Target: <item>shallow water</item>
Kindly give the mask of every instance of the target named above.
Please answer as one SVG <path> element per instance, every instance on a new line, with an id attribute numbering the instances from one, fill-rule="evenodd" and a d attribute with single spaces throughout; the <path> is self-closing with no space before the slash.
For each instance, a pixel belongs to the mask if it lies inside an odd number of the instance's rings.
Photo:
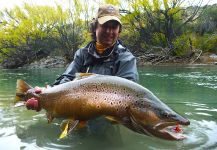
<path id="1" fill-rule="evenodd" d="M 113 133 L 108 130 L 108 133 L 101 135 L 93 135 L 78 131 L 73 132 L 69 137 L 62 140 L 58 139 L 60 132 L 60 126 L 61 120 L 55 119 L 52 124 L 47 124 L 46 116 L 44 110 L 39 113 L 27 110 L 23 107 L 15 108 L 13 106 L 13 101 L 15 92 L 16 82 L 17 79 L 23 79 L 35 86 L 42 86 L 53 83 L 55 78 L 65 70 L 63 69 L 49 69 L 27 70 L 22 69 L 10 70 L 0 70 L 0 149 L 40 149 L 44 150 L 45 149 L 74 149 L 78 150 L 91 149 L 97 150 L 106 149 L 115 149 L 122 150 L 143 149 L 147 150 L 166 149 L 164 150 L 173 149 L 217 149 L 217 75 L 217 66 L 185 66 L 181 67 L 167 66 L 159 66 L 157 67 L 147 67 L 139 68 L 140 80 L 140 84 L 141 84 L 149 89 L 165 103 L 173 109 L 186 117 L 191 121 L 191 125 L 183 129 L 188 139 L 181 141 L 168 141 L 135 133 L 124 127 L 119 125 L 120 133 Z"/>

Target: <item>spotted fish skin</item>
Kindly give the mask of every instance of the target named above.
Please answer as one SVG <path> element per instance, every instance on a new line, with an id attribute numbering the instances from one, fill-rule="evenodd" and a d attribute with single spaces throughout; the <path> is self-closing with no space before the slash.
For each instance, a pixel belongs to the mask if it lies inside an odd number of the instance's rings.
<path id="1" fill-rule="evenodd" d="M 39 102 L 42 108 L 46 109 L 48 112 L 52 113 L 54 117 L 72 117 L 76 119 L 86 120 L 94 118 L 102 115 L 109 116 L 113 116 L 119 118 L 127 116 L 129 106 L 135 103 L 139 103 L 145 93 L 144 92 L 144 88 L 138 84 L 128 80 L 122 78 L 110 76 L 99 75 L 95 75 L 86 78 L 70 82 L 63 84 L 50 88 L 43 90 L 39 97 L 40 97 Z"/>
<path id="2" fill-rule="evenodd" d="M 121 124 L 134 131 L 139 133 L 158 137 L 169 140 L 178 140 L 181 139 L 161 130 L 170 125 L 174 125 L 178 124 L 183 125 L 189 125 L 190 123 L 187 119 L 176 113 L 160 100 L 150 91 L 146 88 L 136 83 L 126 79 L 114 76 L 98 75 L 90 75 L 90 76 L 48 88 L 44 88 L 41 93 L 37 94 L 31 89 L 28 90 L 25 95 L 25 100 L 29 98 L 34 97 L 38 99 L 40 107 L 46 110 L 49 117 L 52 118 L 59 117 L 68 118 L 72 118 L 75 120 L 86 121 L 101 116 L 107 117 L 116 122 Z"/>

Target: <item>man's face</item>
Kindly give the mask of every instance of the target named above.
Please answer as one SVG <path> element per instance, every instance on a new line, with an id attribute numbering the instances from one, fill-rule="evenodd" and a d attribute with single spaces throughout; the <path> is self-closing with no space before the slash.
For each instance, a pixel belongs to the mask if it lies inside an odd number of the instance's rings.
<path id="1" fill-rule="evenodd" d="M 97 42 L 101 43 L 102 44 L 107 47 L 112 46 L 113 43 L 117 40 L 119 35 L 120 25 L 117 21 L 113 20 L 112 20 L 110 21 L 109 21 L 101 25 L 98 23 L 96 30 L 96 36 Z"/>

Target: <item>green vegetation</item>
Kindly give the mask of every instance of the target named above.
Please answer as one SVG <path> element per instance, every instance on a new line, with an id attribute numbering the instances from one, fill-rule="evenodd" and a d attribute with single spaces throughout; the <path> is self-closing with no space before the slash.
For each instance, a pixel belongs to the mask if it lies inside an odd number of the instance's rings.
<path id="1" fill-rule="evenodd" d="M 217 5 L 207 6 L 202 7 L 198 6 L 192 6 L 187 8 L 183 7 L 183 1 L 175 0 L 128 0 L 124 2 L 116 0 L 105 0 L 104 3 L 111 3 L 120 8 L 122 17 L 123 27 L 121 38 L 128 47 L 132 50 L 135 55 L 139 56 L 148 52 L 155 53 L 163 50 L 165 55 L 182 57 L 190 53 L 196 49 L 200 49 L 204 52 L 210 52 L 217 53 Z M 84 46 L 90 39 L 88 24 L 94 16 L 97 8 L 97 6 L 90 6 L 88 0 L 70 0 L 70 10 L 65 10 L 59 6 L 54 7 L 46 6 L 37 6 L 26 4 L 22 7 L 16 7 L 10 10 L 4 10 L 0 12 L 0 61 L 5 68 L 14 68 L 22 66 L 25 64 L 49 55 L 62 55 L 69 63 L 73 58 L 73 54 L 80 46 Z"/>

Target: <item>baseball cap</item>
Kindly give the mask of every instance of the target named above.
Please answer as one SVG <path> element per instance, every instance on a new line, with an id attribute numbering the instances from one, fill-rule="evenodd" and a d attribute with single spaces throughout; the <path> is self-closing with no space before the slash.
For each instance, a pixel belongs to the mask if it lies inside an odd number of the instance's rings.
<path id="1" fill-rule="evenodd" d="M 103 24 L 108 21 L 112 20 L 116 20 L 117 21 L 121 24 L 120 18 L 119 9 L 114 6 L 110 4 L 108 4 L 100 6 L 98 10 L 97 17 L 99 24 Z"/>

